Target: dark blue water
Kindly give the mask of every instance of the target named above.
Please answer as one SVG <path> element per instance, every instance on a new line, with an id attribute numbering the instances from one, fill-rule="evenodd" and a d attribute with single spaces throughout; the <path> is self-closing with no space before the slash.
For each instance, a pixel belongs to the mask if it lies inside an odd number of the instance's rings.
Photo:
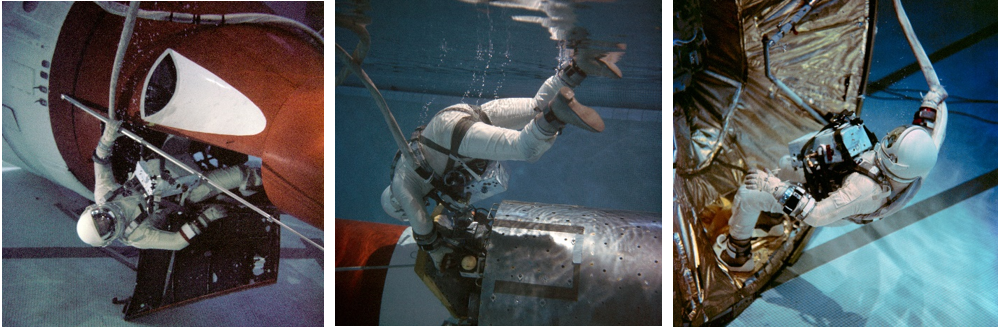
<path id="1" fill-rule="evenodd" d="M 627 54 L 620 63 L 624 79 L 588 78 L 576 91 L 579 102 L 596 107 L 605 119 L 606 129 L 601 133 L 591 133 L 569 126 L 546 154 L 536 163 L 510 161 L 504 163 L 511 176 L 507 192 L 476 204 L 487 208 L 503 199 L 654 212 L 662 212 L 662 168 L 661 7 L 658 2 L 626 1 L 618 3 L 589 3 L 571 6 L 578 25 L 587 29 L 592 40 L 627 44 Z M 455 103 L 481 104 L 498 97 L 531 97 L 558 66 L 561 49 L 550 30 L 539 24 L 514 21 L 513 16 L 549 17 L 544 12 L 450 1 L 433 1 L 401 7 L 382 2 L 373 3 L 370 11 L 372 47 L 362 66 L 381 89 L 405 136 L 440 110 Z M 380 194 L 389 182 L 390 166 L 397 148 L 375 103 L 356 77 L 351 77 L 335 90 L 335 216 L 341 218 L 403 224 L 382 212 Z M 358 39 L 345 29 L 337 29 L 337 43 L 351 52 Z"/>
<path id="2" fill-rule="evenodd" d="M 768 326 L 998 326 L 998 189 L 995 185 L 951 207 L 944 208 L 894 233 L 881 237 L 871 237 L 871 242 L 845 255 L 824 255 L 810 250 L 861 227 L 856 225 L 819 228 L 806 247 L 805 255 L 831 261 L 763 294 L 730 325 L 751 327 Z M 934 1 L 903 1 L 914 30 L 929 55 L 994 24 L 993 32 L 971 45 L 955 48 L 956 53 L 932 64 L 950 96 L 947 101 L 950 112 L 946 137 L 934 167 L 911 204 L 935 204 L 939 194 L 989 172 L 998 170 L 998 72 L 997 3 L 988 1 L 941 2 Z M 862 110 L 862 120 L 879 137 L 898 126 L 908 124 L 928 86 L 919 71 L 891 85 L 887 91 L 869 92 Z M 914 62 L 915 58 L 904 37 L 890 1 L 880 0 L 870 82 L 876 81 Z"/>

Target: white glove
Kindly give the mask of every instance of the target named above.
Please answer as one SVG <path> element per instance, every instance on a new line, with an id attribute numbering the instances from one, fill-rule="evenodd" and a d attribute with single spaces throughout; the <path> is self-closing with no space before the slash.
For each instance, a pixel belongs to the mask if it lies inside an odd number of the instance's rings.
<path id="1" fill-rule="evenodd" d="M 783 181 L 789 181 L 802 183 L 806 181 L 803 173 L 803 169 L 794 165 L 795 159 L 789 155 L 784 155 L 779 161 L 779 171 L 774 175 Z"/>
<path id="2" fill-rule="evenodd" d="M 95 151 L 98 158 L 103 159 L 107 159 L 111 152 L 111 149 L 116 139 L 123 134 L 118 132 L 119 128 L 121 127 L 122 121 L 118 120 L 119 121 L 109 121 L 106 125 Z"/>
<path id="3" fill-rule="evenodd" d="M 775 190 L 785 186 L 782 181 L 768 172 L 754 169 L 750 171 L 744 178 L 744 183 L 746 188 L 752 190 L 757 190 L 774 194 Z"/>

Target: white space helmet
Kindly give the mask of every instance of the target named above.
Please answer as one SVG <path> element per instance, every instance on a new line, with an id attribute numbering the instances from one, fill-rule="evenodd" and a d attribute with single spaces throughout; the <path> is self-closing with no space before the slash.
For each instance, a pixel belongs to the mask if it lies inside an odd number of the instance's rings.
<path id="1" fill-rule="evenodd" d="M 938 148 L 927 129 L 920 126 L 905 125 L 890 131 L 879 143 L 877 150 L 877 162 L 890 179 L 903 183 L 908 183 L 918 178 L 928 174 L 937 161 Z"/>
<path id="2" fill-rule="evenodd" d="M 123 221 L 120 221 L 120 212 L 110 204 L 95 204 L 87 207 L 81 215 L 78 221 L 77 226 L 78 235 L 83 242 L 96 247 L 102 247 L 108 245 L 122 234 L 123 226 Z"/>
<path id="3" fill-rule="evenodd" d="M 405 221 L 409 220 L 406 215 L 402 207 L 397 200 L 393 195 L 391 190 L 391 186 L 387 186 L 387 188 L 383 192 L 381 198 L 381 203 L 384 210 L 387 214 L 399 220 Z"/>

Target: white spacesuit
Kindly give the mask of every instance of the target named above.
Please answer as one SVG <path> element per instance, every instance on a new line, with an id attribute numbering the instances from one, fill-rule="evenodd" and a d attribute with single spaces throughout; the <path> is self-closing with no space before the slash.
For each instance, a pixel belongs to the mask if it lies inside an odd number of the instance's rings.
<path id="1" fill-rule="evenodd" d="M 94 154 L 95 174 L 95 204 L 88 206 L 81 215 L 77 225 L 78 234 L 82 241 L 93 246 L 106 246 L 119 237 L 123 243 L 142 249 L 180 250 L 188 246 L 190 239 L 201 233 L 214 221 L 226 216 L 226 208 L 216 204 L 205 206 L 196 220 L 183 225 L 177 233 L 155 229 L 165 220 L 165 214 L 178 209 L 171 203 L 154 201 L 134 175 L 124 186 L 115 182 L 110 161 L 110 150 L 116 138 L 120 135 L 117 131 L 122 122 L 118 121 L 107 125 Z M 250 189 L 260 186 L 262 181 L 258 170 L 240 165 L 207 172 L 206 177 L 228 189 L 240 188 L 244 192 L 250 193 Z M 200 184 L 191 189 L 184 189 L 184 200 L 196 203 L 218 195 L 219 191 L 207 184 Z M 187 172 L 171 163 L 164 163 L 162 167 L 167 173 L 160 173 L 161 160 L 154 159 L 145 164 L 154 173 L 147 173 L 154 178 Z M 160 185 L 168 183 L 161 180 Z"/>
<path id="2" fill-rule="evenodd" d="M 800 185 L 809 184 L 803 167 L 795 166 L 797 158 L 786 156 L 780 160 L 780 169 L 773 171 L 750 170 L 735 196 L 729 224 L 729 232 L 718 236 L 714 247 L 717 257 L 730 271 L 747 272 L 755 269 L 750 249 L 750 242 L 757 224 L 765 233 L 754 236 L 780 236 L 784 234 L 781 222 L 765 224 L 757 223 L 760 212 L 785 213 L 812 226 L 837 226 L 851 222 L 865 224 L 896 212 L 911 198 L 920 186 L 921 181 L 930 171 L 937 160 L 938 146 L 932 135 L 935 117 L 933 109 L 923 108 L 915 115 L 914 125 L 905 125 L 892 130 L 872 149 L 860 153 L 846 161 L 855 168 L 840 180 L 840 185 L 832 188 L 826 196 L 817 200 Z M 830 159 L 821 151 L 820 156 Z"/>
<path id="3" fill-rule="evenodd" d="M 560 129 L 567 123 L 594 132 L 601 132 L 605 124 L 594 110 L 575 101 L 571 88 L 576 87 L 588 74 L 621 78 L 621 73 L 614 63 L 618 58 L 610 60 L 603 56 L 594 56 L 582 67 L 577 66 L 583 61 L 576 60 L 545 81 L 534 98 L 510 98 L 494 100 L 479 106 L 464 104 L 453 105 L 437 113 L 423 129 L 418 131 L 419 136 L 410 144 L 424 165 L 411 164 L 403 158 L 396 159 L 391 183 L 382 193 L 382 206 L 389 215 L 411 223 L 415 239 L 420 247 L 429 252 L 436 266 L 441 268 L 441 260 L 453 250 L 444 244 L 426 210 L 425 199 L 436 190 L 449 190 L 440 186 L 441 180 L 454 170 L 460 170 L 477 160 L 509 160 L 536 161 L 552 146 Z"/>

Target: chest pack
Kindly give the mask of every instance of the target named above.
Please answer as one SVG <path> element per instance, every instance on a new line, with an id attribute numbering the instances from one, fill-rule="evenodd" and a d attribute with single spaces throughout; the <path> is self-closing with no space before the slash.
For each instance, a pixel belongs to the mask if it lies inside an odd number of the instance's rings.
<path id="1" fill-rule="evenodd" d="M 469 115 L 459 119 L 453 128 L 448 149 L 423 135 L 424 126 L 419 127 L 412 133 L 409 145 L 417 161 L 415 172 L 426 182 L 431 183 L 434 188 L 426 197 L 436 200 L 440 204 L 457 211 L 467 208 L 470 204 L 493 196 L 506 190 L 509 177 L 505 169 L 500 162 L 466 157 L 458 153 L 461 142 L 472 125 L 478 122 L 490 123 L 489 119 L 476 105 L 470 105 L 470 109 L 458 106 L 447 108 L 438 113 L 449 111 L 459 111 Z M 437 173 L 426 160 L 425 147 L 442 154 L 448 158 L 444 169 L 441 174 Z M 392 172 L 395 174 L 395 164 L 402 155 L 399 150 L 394 158 Z"/>
<path id="2" fill-rule="evenodd" d="M 105 197 L 105 201 L 124 200 L 129 197 L 137 197 L 129 200 L 135 201 L 139 214 L 127 224 L 123 234 L 126 238 L 151 215 L 174 211 L 181 209 L 179 205 L 163 198 L 174 196 L 189 191 L 200 184 L 200 180 L 196 175 L 192 175 L 176 178 L 164 167 L 165 163 L 161 159 L 139 160 L 128 180 L 115 190 L 109 192 Z"/>
<path id="3" fill-rule="evenodd" d="M 854 172 L 868 176 L 879 182 L 883 180 L 878 168 L 873 164 L 863 159 L 861 155 L 865 152 L 873 149 L 877 142 L 876 136 L 864 126 L 861 119 L 848 112 L 844 112 L 833 117 L 830 123 L 817 132 L 807 134 L 790 142 L 788 146 L 790 153 L 795 159 L 795 166 L 803 168 L 806 179 L 806 189 L 813 196 L 819 200 L 825 198 L 832 192 L 840 188 L 846 176 Z"/>

